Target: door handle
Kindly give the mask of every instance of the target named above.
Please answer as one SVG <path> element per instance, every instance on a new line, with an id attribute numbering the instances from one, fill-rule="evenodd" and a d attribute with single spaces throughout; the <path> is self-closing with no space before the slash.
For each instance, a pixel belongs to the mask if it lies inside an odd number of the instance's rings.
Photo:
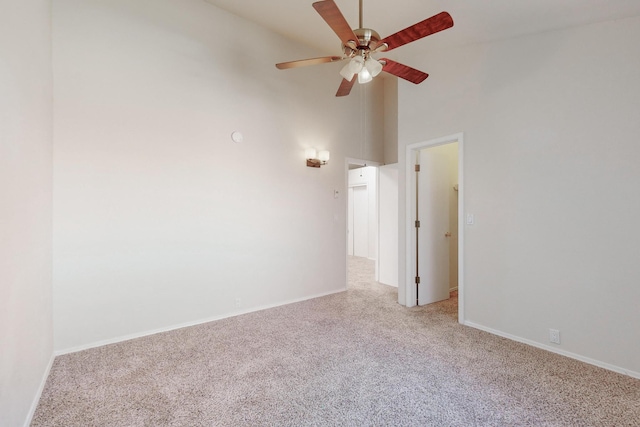
<path id="1" fill-rule="evenodd" d="M 445 235 L 445 237 L 451 237 L 451 232 L 446 232 Z"/>

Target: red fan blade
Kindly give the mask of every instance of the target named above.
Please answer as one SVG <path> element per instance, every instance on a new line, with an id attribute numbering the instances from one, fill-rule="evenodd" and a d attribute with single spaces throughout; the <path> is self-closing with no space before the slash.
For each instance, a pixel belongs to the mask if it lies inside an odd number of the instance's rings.
<path id="1" fill-rule="evenodd" d="M 323 57 L 292 61 L 289 62 L 279 63 L 275 65 L 279 69 L 287 69 L 306 66 L 319 64 L 333 62 L 342 60 L 344 58 L 337 56 L 331 56 L 327 57 Z"/>
<path id="2" fill-rule="evenodd" d="M 415 84 L 418 84 L 424 81 L 428 76 L 428 74 L 418 70 L 397 62 L 384 58 L 379 60 L 386 63 L 383 67 L 383 71 L 391 74 L 406 80 Z"/>
<path id="3" fill-rule="evenodd" d="M 379 44 L 386 43 L 389 47 L 385 50 L 388 51 L 403 45 L 414 41 L 449 28 L 454 25 L 452 17 L 446 12 L 442 12 L 416 24 L 387 37 L 382 40 Z"/>
<path id="4" fill-rule="evenodd" d="M 358 39 L 339 9 L 333 0 L 324 0 L 313 3 L 314 8 L 321 16 L 336 34 L 345 45 L 349 41 L 354 41 L 357 45 Z"/>
<path id="5" fill-rule="evenodd" d="M 336 94 L 336 97 L 340 97 L 349 95 L 352 88 L 357 78 L 355 75 L 350 82 L 349 80 L 343 79 L 339 88 Z"/>

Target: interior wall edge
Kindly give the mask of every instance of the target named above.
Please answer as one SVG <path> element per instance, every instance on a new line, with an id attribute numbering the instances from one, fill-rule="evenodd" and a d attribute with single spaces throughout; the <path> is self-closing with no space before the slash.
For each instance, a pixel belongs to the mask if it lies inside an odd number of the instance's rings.
<path id="1" fill-rule="evenodd" d="M 320 298 L 347 291 L 346 286 L 345 288 L 295 299 L 283 301 L 284 302 L 261 306 L 235 312 L 188 322 L 147 331 L 112 338 L 69 348 L 57 350 L 53 353 L 55 357 L 91 349 L 119 343 L 163 333 L 226 319 L 292 304 L 301 302 L 317 298 Z"/>
<path id="2" fill-rule="evenodd" d="M 567 351 L 524 338 L 510 334 L 475 323 L 471 321 L 465 321 L 463 325 L 476 329 L 501 337 L 560 355 L 611 371 L 634 378 L 640 379 L 640 373 L 598 360 L 594 359 L 575 353 Z"/>
<path id="3" fill-rule="evenodd" d="M 30 408 L 27 416 L 25 420 L 24 427 L 28 427 L 30 426 L 41 397 L 45 386 L 53 365 L 56 355 L 55 353 L 52 353 L 50 359 L 44 372 L 39 386 L 36 394 L 35 395 Z"/>

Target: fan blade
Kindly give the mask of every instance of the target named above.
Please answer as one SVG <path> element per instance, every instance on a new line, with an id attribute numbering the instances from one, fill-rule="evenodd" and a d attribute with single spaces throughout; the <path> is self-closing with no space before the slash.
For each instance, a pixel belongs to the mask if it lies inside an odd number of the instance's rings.
<path id="1" fill-rule="evenodd" d="M 387 37 L 381 40 L 380 44 L 385 43 L 388 45 L 387 51 L 391 50 L 403 45 L 452 27 L 454 25 L 452 17 L 446 12 L 442 12 L 416 24 Z"/>
<path id="2" fill-rule="evenodd" d="M 339 9 L 333 0 L 324 0 L 313 3 L 314 8 L 321 16 L 336 34 L 345 45 L 347 42 L 352 41 L 358 44 L 358 39 Z"/>
<path id="3" fill-rule="evenodd" d="M 397 62 L 385 58 L 379 60 L 386 63 L 383 67 L 383 71 L 404 79 L 415 84 L 418 84 L 424 81 L 428 76 L 428 74 L 418 70 Z"/>
<path id="4" fill-rule="evenodd" d="M 330 56 L 326 57 L 323 57 L 292 61 L 289 62 L 279 63 L 275 65 L 279 69 L 287 69 L 300 67 L 320 64 L 324 63 L 335 62 L 344 59 L 343 57 L 335 56 Z"/>
<path id="5" fill-rule="evenodd" d="M 338 90 L 336 94 L 336 97 L 340 97 L 349 95 L 352 88 L 357 78 L 355 75 L 350 82 L 349 80 L 343 79 Z"/>

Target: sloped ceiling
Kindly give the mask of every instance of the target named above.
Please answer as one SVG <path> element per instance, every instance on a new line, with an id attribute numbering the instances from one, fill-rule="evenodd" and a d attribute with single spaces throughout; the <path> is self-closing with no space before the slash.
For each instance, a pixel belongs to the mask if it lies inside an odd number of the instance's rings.
<path id="1" fill-rule="evenodd" d="M 382 37 L 387 36 L 444 10 L 451 14 L 455 23 L 454 28 L 410 44 L 413 52 L 498 40 L 585 24 L 640 15 L 640 0 L 458 0 L 454 1 L 436 0 L 364 0 L 364 27 L 375 29 Z M 291 38 L 318 49 L 327 54 L 340 55 L 340 41 L 312 7 L 313 0 L 205 0 L 211 4 Z M 334 0 L 353 29 L 358 27 L 358 0 Z M 277 58 L 278 62 L 288 58 Z"/>

